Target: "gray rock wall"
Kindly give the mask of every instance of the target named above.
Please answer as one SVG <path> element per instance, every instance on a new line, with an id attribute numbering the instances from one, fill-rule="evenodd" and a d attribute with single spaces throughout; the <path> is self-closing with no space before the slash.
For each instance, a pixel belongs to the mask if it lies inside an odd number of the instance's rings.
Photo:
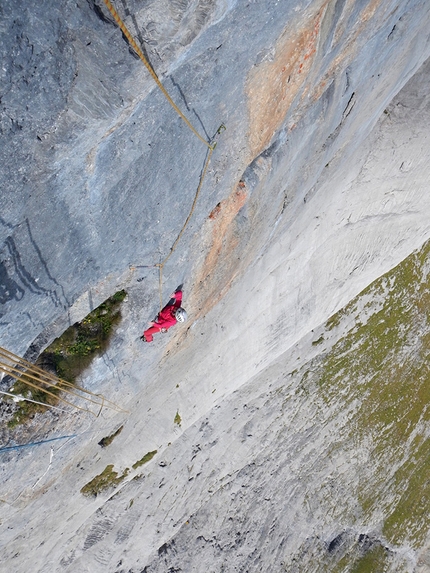
<path id="1" fill-rule="evenodd" d="M 81 1 L 61 4 L 47 1 L 35 7 L 23 2 L 2 2 L 2 7 L 1 182 L 2 186 L 1 317 L 1 345 L 23 354 L 34 340 L 36 352 L 75 319 L 83 316 L 107 295 L 130 281 L 129 264 L 155 264 L 166 256 L 188 213 L 207 151 L 176 115 L 157 90 L 141 62 L 136 59 L 102 3 Z M 200 282 L 209 293 L 221 292 L 232 279 L 233 269 L 210 259 L 204 267 L 196 270 L 199 228 L 217 204 L 234 193 L 240 177 L 247 183 L 242 203 L 247 202 L 252 217 L 242 219 L 239 233 L 248 246 L 244 267 L 256 256 L 280 210 L 311 193 L 316 179 L 340 150 L 343 156 L 363 139 L 389 101 L 428 55 L 428 6 L 420 2 L 306 2 L 302 3 L 166 2 L 123 2 L 117 6 L 132 33 L 138 38 L 170 93 L 202 134 L 211 138 L 223 121 L 227 129 L 220 139 L 191 224 L 165 270 L 166 281 L 180 282 L 177 275 L 194 276 L 201 270 Z M 156 296 L 157 278 L 152 277 L 142 285 L 151 301 Z M 91 305 L 78 305 L 88 292 Z M 264 190 L 252 195 L 264 177 Z"/>
<path id="2" fill-rule="evenodd" d="M 200 130 L 210 136 L 225 123 L 189 227 L 164 270 L 163 298 L 182 281 L 190 321 L 144 347 L 137 337 L 158 308 L 158 269 L 129 269 L 129 264 L 151 265 L 166 257 L 192 205 L 206 150 L 168 106 L 102 6 L 91 2 L 25 4 L 2 2 L 2 163 L 1 347 L 36 353 L 69 323 L 79 319 L 116 289 L 125 287 L 130 293 L 110 348 L 84 375 L 80 383 L 120 404 L 128 411 L 116 415 L 105 408 L 97 419 L 80 412 L 42 414 L 12 436 L 14 445 L 58 436 L 57 441 L 1 453 L 1 527 L 5 568 L 18 572 L 83 572 L 193 571 L 334 570 L 347 553 L 350 568 L 374 549 L 389 571 L 425 572 L 428 540 L 424 519 L 401 523 L 404 532 L 396 542 L 384 538 L 384 528 L 402 491 L 415 488 L 414 472 L 396 483 L 396 471 L 404 465 L 415 469 L 426 426 L 426 405 L 417 391 L 407 397 L 411 418 L 404 441 L 357 418 L 357 412 L 385 412 L 385 395 L 397 395 L 389 383 L 394 371 L 422 349 L 414 338 L 426 335 L 423 316 L 415 322 L 382 385 L 381 399 L 368 404 L 364 378 L 339 378 L 328 396 L 318 392 L 321 363 L 332 347 L 370 317 L 369 303 L 377 316 L 385 300 L 364 295 L 336 331 L 321 325 L 366 286 L 429 239 L 428 63 L 389 107 L 387 103 L 429 55 L 428 2 L 247 2 L 116 2 L 131 31 L 138 37 L 171 94 Z M 108 465 L 128 474 L 122 483 L 91 500 L 79 491 Z M 123 425 L 123 432 L 103 451 L 97 442 Z M 157 456 L 142 468 L 132 466 L 148 452 L 157 450 Z M 363 491 L 378 493 L 375 505 L 365 510 Z M 417 306 L 405 298 L 404 308 Z"/>

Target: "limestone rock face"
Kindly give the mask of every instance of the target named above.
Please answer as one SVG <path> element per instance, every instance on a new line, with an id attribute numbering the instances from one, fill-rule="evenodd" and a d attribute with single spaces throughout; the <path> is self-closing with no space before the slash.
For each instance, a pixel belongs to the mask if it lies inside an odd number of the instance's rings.
<path id="1" fill-rule="evenodd" d="M 2 54 L 0 175 L 1 181 L 0 346 L 32 358 L 66 328 L 122 287 L 129 295 L 111 347 L 84 375 L 81 384 L 118 402 L 129 412 L 93 418 L 71 412 L 60 417 L 48 412 L 11 437 L 13 444 L 72 435 L 67 441 L 3 452 L 2 489 L 4 560 L 10 570 L 42 572 L 297 571 L 362 570 L 369 562 L 392 571 L 427 571 L 430 526 L 425 511 L 425 444 L 429 442 L 426 386 L 390 386 L 413 370 L 415 382 L 428 379 L 409 357 L 427 357 L 425 287 L 428 276 L 428 254 L 425 248 L 399 273 L 378 279 L 430 239 L 429 95 L 430 4 L 417 0 L 338 0 L 237 2 L 233 0 L 139 0 L 115 2 L 116 8 L 169 93 L 204 139 L 218 141 L 195 205 L 192 209 L 208 150 L 172 109 L 100 0 L 26 2 L 2 0 L 0 21 Z M 190 321 L 143 347 L 137 336 L 180 282 Z M 119 486 L 88 500 L 79 491 L 110 464 L 125 477 Z M 396 401 L 387 416 L 377 414 L 396 392 L 412 404 L 405 425 Z M 97 441 L 123 425 L 122 433 L 103 451 Z M 393 308 L 418 308 L 422 314 L 394 316 Z M 370 381 L 382 373 L 380 394 L 374 395 Z M 171 254 L 163 269 L 161 290 L 157 265 Z M 157 452 L 143 467 L 136 463 L 149 452 Z M 380 331 L 380 324 L 399 324 L 398 330 Z M 191 220 L 171 253 L 191 209 Z M 347 354 L 356 370 L 341 362 Z M 424 490 L 422 498 L 413 497 L 414 488 Z M 376 353 L 381 339 L 387 354 Z M 366 419 L 364 404 L 375 414 Z M 410 524 L 398 516 L 410 513 Z"/>
<path id="2" fill-rule="evenodd" d="M 74 304 L 85 294 L 98 303 L 97 291 L 109 276 L 109 289 L 127 280 L 129 264 L 154 264 L 166 256 L 186 217 L 196 189 L 206 150 L 168 105 L 140 61 L 135 58 L 102 2 L 45 2 L 35 7 L 23 2 L 2 2 L 2 222 L 2 342 L 9 348 L 23 354 L 35 339 L 37 350 L 65 327 Z M 264 232 L 275 222 L 280 208 L 311 192 L 321 172 L 337 153 L 360 143 L 390 100 L 428 55 L 428 8 L 420 2 L 261 2 L 133 2 L 117 7 L 133 35 L 142 42 L 147 55 L 173 97 L 205 137 L 212 137 L 222 122 L 227 128 L 215 153 L 195 216 L 181 247 L 166 272 L 180 264 L 185 275 L 191 275 L 195 264 L 192 239 L 214 207 L 234 192 L 241 177 L 248 183 L 247 196 L 267 170 L 272 182 L 255 206 L 257 221 L 241 230 L 241 237 L 253 232 L 264 245 Z M 228 283 L 232 270 L 223 269 L 215 290 Z M 258 212 L 264 214 L 264 230 L 259 223 Z M 153 285 L 144 285 L 152 297 Z M 78 316 L 88 311 L 79 307 Z M 254 243 L 249 256 L 254 258 Z"/>

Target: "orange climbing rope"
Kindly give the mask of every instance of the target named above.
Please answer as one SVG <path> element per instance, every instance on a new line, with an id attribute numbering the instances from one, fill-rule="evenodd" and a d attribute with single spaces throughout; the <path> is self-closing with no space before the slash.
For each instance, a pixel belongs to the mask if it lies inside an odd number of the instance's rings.
<path id="1" fill-rule="evenodd" d="M 210 148 L 200 179 L 199 183 L 190 211 L 186 220 L 184 224 L 172 246 L 168 254 L 161 263 L 155 264 L 159 269 L 159 287 L 160 307 L 160 311 L 162 308 L 162 271 L 165 264 L 173 253 L 182 235 L 190 220 L 195 208 L 197 201 L 212 154 L 215 146 Z"/>
<path id="2" fill-rule="evenodd" d="M 159 271 L 159 283 L 160 311 L 162 308 L 162 275 L 163 267 L 174 251 L 193 214 L 195 207 L 206 173 L 212 154 L 216 146 L 216 143 L 209 142 L 200 135 L 174 102 L 162 84 L 157 75 L 123 22 L 110 0 L 103 0 L 106 6 L 114 18 L 123 33 L 136 53 L 139 57 L 162 92 L 170 104 L 194 134 L 207 146 L 209 150 L 203 169 L 193 203 L 188 216 L 184 224 L 172 246 L 169 253 L 162 262 L 154 265 L 154 267 L 158 267 Z M 217 135 L 226 127 L 222 124 L 217 131 Z M 134 268 L 132 265 L 130 268 Z"/>
<path id="3" fill-rule="evenodd" d="M 162 84 L 157 75 L 130 33 L 114 7 L 110 1 L 111 0 L 103 0 L 106 6 L 138 56 L 141 60 L 160 89 L 170 104 L 187 125 L 192 132 L 210 149 L 212 149 L 211 144 L 203 137 L 202 137 L 174 102 Z"/>

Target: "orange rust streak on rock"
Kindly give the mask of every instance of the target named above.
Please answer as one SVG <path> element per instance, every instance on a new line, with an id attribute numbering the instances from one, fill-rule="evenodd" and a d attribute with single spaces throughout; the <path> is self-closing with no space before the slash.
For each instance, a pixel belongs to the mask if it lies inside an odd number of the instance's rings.
<path id="1" fill-rule="evenodd" d="M 238 186 L 234 192 L 225 200 L 221 202 L 220 206 L 219 215 L 213 228 L 212 235 L 212 246 L 206 258 L 203 268 L 202 274 L 205 280 L 213 271 L 217 264 L 220 254 L 223 249 L 223 242 L 236 215 L 246 202 L 247 195 L 246 191 Z"/>
<path id="2" fill-rule="evenodd" d="M 249 74 L 246 90 L 248 97 L 249 123 L 249 145 L 252 158 L 260 154 L 269 144 L 274 134 L 282 124 L 294 98 L 303 84 L 310 70 L 315 55 L 321 20 L 324 13 L 325 4 L 307 22 L 300 30 L 296 31 L 297 22 L 288 26 L 281 35 L 276 45 L 275 59 L 271 62 L 264 62 L 252 69 Z"/>
<path id="3" fill-rule="evenodd" d="M 235 232 L 234 219 L 246 202 L 248 194 L 244 183 L 240 182 L 228 198 L 220 202 L 210 214 L 211 224 L 209 249 L 196 279 L 196 287 L 193 293 L 192 305 L 195 310 L 193 314 L 194 320 L 206 314 L 224 295 L 229 288 L 237 272 L 236 258 L 232 255 L 238 244 L 238 238 Z"/>
<path id="4" fill-rule="evenodd" d="M 228 198 L 217 204 L 210 214 L 205 225 L 207 235 L 208 251 L 200 268 L 196 274 L 193 290 L 185 302 L 185 306 L 192 316 L 193 323 L 205 315 L 219 302 L 230 288 L 233 281 L 240 269 L 236 250 L 239 244 L 239 237 L 236 231 L 235 219 L 241 208 L 245 205 L 248 195 L 245 183 L 240 181 Z M 179 331 L 177 336 L 167 345 L 165 355 L 175 351 L 179 344 L 182 346 L 188 338 L 188 329 Z"/>
<path id="5" fill-rule="evenodd" d="M 216 219 L 220 213 L 221 211 L 221 203 L 218 203 L 217 205 L 212 211 L 209 216 L 209 219 Z"/>

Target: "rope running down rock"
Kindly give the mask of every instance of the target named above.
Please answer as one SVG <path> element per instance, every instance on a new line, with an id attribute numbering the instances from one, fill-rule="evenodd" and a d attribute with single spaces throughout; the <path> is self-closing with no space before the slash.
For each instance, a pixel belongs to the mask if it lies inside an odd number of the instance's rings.
<path id="1" fill-rule="evenodd" d="M 194 134 L 207 146 L 209 150 L 200 179 L 199 183 L 191 209 L 187 218 L 184 224 L 171 248 L 169 253 L 162 262 L 153 265 L 159 269 L 159 285 L 160 311 L 162 308 L 162 271 L 165 264 L 174 251 L 193 213 L 206 173 L 212 154 L 216 146 L 216 142 L 212 143 L 205 140 L 196 130 L 174 102 L 162 84 L 157 75 L 123 22 L 110 0 L 103 0 L 106 6 L 134 50 L 144 64 L 147 69 L 159 88 L 170 104 L 187 125 Z M 222 124 L 217 131 L 217 134 L 226 127 Z"/>
<path id="2" fill-rule="evenodd" d="M 208 148 L 213 150 L 211 144 L 202 137 L 174 102 L 163 85 L 162 84 L 157 75 L 130 33 L 114 7 L 110 1 L 111 0 L 103 0 L 106 6 L 134 50 L 144 64 L 148 71 L 167 100 L 177 113 L 183 120 L 189 128 Z"/>

